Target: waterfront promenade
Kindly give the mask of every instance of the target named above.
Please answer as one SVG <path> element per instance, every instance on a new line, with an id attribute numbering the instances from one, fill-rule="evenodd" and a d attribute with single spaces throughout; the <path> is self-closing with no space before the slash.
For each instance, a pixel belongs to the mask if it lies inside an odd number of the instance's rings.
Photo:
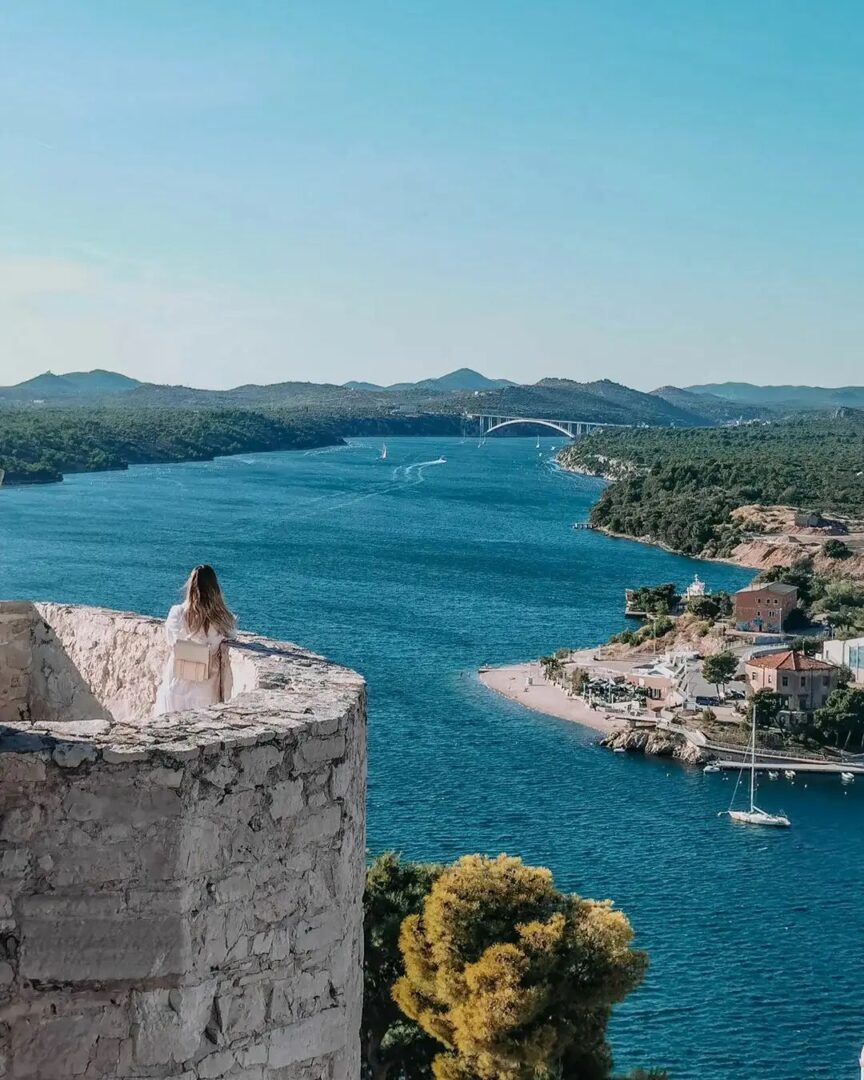
<path id="1" fill-rule="evenodd" d="M 483 685 L 504 697 L 533 711 L 580 724 L 605 735 L 628 728 L 627 719 L 624 715 L 611 714 L 603 708 L 593 709 L 581 697 L 570 696 L 561 685 L 547 681 L 539 660 L 498 667 L 481 669 L 478 676 Z M 759 748 L 755 769 L 762 772 L 792 770 L 796 772 L 839 775 L 845 772 L 864 776 L 864 762 L 825 758 L 804 752 L 770 751 Z M 713 760 L 724 771 L 737 771 L 747 759 L 747 747 L 712 742 L 697 728 L 667 720 L 658 722 L 644 715 L 643 720 L 660 733 L 681 735 L 706 760 Z M 609 674 L 609 663 L 594 659 L 595 649 L 573 653 L 573 661 L 580 666 L 597 674 L 601 668 Z M 613 670 L 620 670 L 627 665 L 619 661 Z"/>

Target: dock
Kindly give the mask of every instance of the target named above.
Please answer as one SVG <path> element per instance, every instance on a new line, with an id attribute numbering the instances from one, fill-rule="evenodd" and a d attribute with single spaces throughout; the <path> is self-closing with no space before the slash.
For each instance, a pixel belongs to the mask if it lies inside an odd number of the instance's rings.
<path id="1" fill-rule="evenodd" d="M 864 765 L 838 762 L 817 762 L 811 761 L 801 762 L 785 760 L 775 761 L 757 761 L 754 768 L 758 772 L 774 771 L 778 772 L 791 771 L 795 773 L 832 774 L 838 775 L 845 772 L 857 775 L 864 775 Z M 729 770 L 750 769 L 750 762 L 746 761 L 716 760 L 715 764 L 722 770 Z"/>

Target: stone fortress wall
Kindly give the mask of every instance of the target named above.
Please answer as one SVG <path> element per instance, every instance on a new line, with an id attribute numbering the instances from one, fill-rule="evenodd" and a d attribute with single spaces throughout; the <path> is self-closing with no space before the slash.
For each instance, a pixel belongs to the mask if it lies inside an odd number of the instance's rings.
<path id="1" fill-rule="evenodd" d="M 245 635 L 225 650 L 222 706 L 150 720 L 149 716 L 167 650 L 156 620 L 101 609 L 5 602 L 0 607 L 0 1076 L 7 1080 L 109 1080 L 177 1077 L 186 1080 L 358 1080 L 362 977 L 362 893 L 364 876 L 365 690 L 361 677 L 293 646 Z"/>

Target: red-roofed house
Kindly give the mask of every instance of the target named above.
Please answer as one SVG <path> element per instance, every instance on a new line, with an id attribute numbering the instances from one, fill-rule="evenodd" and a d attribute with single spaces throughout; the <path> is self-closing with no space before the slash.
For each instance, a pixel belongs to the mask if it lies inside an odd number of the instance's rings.
<path id="1" fill-rule="evenodd" d="M 764 655 L 745 660 L 745 671 L 748 688 L 753 693 L 765 688 L 785 698 L 785 707 L 791 711 L 811 712 L 823 706 L 838 683 L 839 669 L 832 664 L 792 650 Z"/>
<path id="2" fill-rule="evenodd" d="M 734 596 L 734 617 L 737 630 L 777 633 L 783 632 L 785 619 L 798 604 L 798 594 L 795 586 L 779 582 L 756 582 L 736 592 Z"/>

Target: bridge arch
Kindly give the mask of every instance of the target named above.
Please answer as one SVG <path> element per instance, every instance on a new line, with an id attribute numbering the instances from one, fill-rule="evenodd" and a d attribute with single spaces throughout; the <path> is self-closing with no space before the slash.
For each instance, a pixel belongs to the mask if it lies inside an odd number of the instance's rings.
<path id="1" fill-rule="evenodd" d="M 501 421 L 484 430 L 484 437 L 489 435 L 496 431 L 513 425 L 524 424 L 545 426 L 571 439 L 575 439 L 577 434 L 552 420 L 536 418 L 515 418 Z"/>

